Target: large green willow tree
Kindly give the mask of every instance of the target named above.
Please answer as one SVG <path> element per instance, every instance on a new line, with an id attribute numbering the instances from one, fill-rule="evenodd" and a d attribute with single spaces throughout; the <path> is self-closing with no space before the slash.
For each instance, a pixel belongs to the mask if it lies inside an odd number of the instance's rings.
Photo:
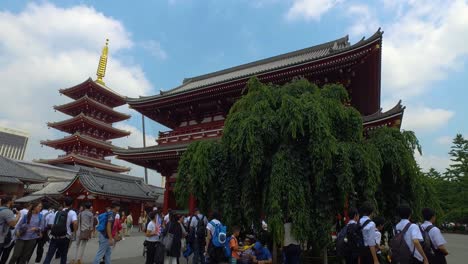
<path id="1" fill-rule="evenodd" d="M 247 84 L 248 93 L 235 103 L 226 119 L 223 138 L 218 141 L 201 141 L 192 143 L 180 160 L 175 192 L 179 205 L 187 202 L 190 193 L 196 197 L 201 208 L 206 211 L 217 209 L 222 212 L 224 222 L 229 226 L 241 224 L 245 226 L 258 223 L 261 217 L 265 215 L 274 241 L 280 244 L 284 235 L 283 223 L 287 218 L 293 221 L 292 233 L 302 241 L 312 241 L 317 248 L 323 248 L 330 240 L 330 232 L 338 213 L 342 213 L 347 199 L 351 206 L 357 206 L 364 201 L 373 201 L 381 214 L 391 219 L 399 202 L 407 202 L 418 211 L 431 194 L 431 190 L 424 187 L 424 178 L 413 157 L 413 152 L 421 149 L 413 132 L 401 132 L 397 129 L 387 128 L 378 129 L 364 138 L 361 114 L 348 104 L 349 98 L 345 88 L 336 84 L 325 85 L 321 88 L 302 79 L 280 86 L 263 84 L 253 77 Z"/>

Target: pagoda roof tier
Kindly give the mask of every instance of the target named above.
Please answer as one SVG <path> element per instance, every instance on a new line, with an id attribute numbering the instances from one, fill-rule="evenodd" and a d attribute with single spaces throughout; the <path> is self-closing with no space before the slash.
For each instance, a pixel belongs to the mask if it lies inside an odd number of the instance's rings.
<path id="1" fill-rule="evenodd" d="M 83 109 L 88 109 L 107 114 L 109 119 L 107 123 L 117 122 L 129 119 L 132 116 L 117 111 L 91 98 L 87 95 L 80 98 L 69 103 L 57 106 L 54 106 L 54 109 L 63 113 L 67 114 L 71 116 L 75 116 L 83 112 Z"/>
<path id="2" fill-rule="evenodd" d="M 101 132 L 106 132 L 103 136 L 103 134 L 99 135 L 104 139 L 111 139 L 118 138 L 130 135 L 130 132 L 123 130 L 115 128 L 108 124 L 85 115 L 81 113 L 81 114 L 66 120 L 58 122 L 49 122 L 48 126 L 70 134 L 78 132 L 81 130 L 86 133 L 85 131 L 89 128 L 93 128 L 97 131 Z"/>
<path id="3" fill-rule="evenodd" d="M 155 121 L 173 129 L 180 125 L 177 121 L 178 116 L 186 116 L 191 112 L 203 111 L 199 106 L 207 102 L 217 101 L 220 106 L 228 105 L 227 100 L 240 98 L 244 92 L 246 83 L 251 77 L 256 76 L 264 83 L 282 84 L 302 76 L 319 85 L 332 82 L 340 82 L 348 85 L 352 100 L 352 104 L 364 115 L 372 114 L 380 108 L 380 82 L 381 48 L 383 32 L 379 29 L 374 35 L 367 39 L 363 39 L 353 45 L 349 43 L 347 36 L 322 44 L 257 61 L 199 76 L 185 79 L 180 86 L 166 91 L 161 91 L 158 95 L 135 98 L 127 98 L 127 102 L 132 108 Z M 183 108 L 188 105 L 187 113 L 180 113 L 176 111 Z"/>
<path id="4" fill-rule="evenodd" d="M 97 159 L 81 155 L 74 153 L 61 156 L 55 159 L 41 159 L 36 161 L 39 162 L 48 164 L 53 165 L 67 164 L 74 165 L 83 165 L 101 169 L 110 171 L 115 172 L 126 172 L 130 170 L 130 168 L 117 165 L 111 163 L 110 161 Z"/>
<path id="5" fill-rule="evenodd" d="M 406 107 L 401 105 L 401 99 L 395 106 L 387 111 L 383 112 L 382 113 L 382 109 L 375 113 L 371 115 L 362 117 L 364 129 L 366 133 L 370 131 L 384 126 L 401 128 L 401 124 L 403 119 L 404 109 L 405 111 Z"/>
<path id="6" fill-rule="evenodd" d="M 41 141 L 41 144 L 57 149 L 63 149 L 71 145 L 75 144 L 86 145 L 98 148 L 98 149 L 105 150 L 105 156 L 112 156 L 113 154 L 112 149 L 116 149 L 120 148 L 115 146 L 110 143 L 111 142 L 100 140 L 77 132 L 73 134 L 60 139 L 53 140 L 49 140 Z"/>
<path id="7" fill-rule="evenodd" d="M 108 87 L 89 78 L 82 83 L 72 87 L 64 89 L 60 89 L 59 92 L 73 99 L 77 100 L 82 97 L 86 95 L 95 99 L 98 101 L 103 103 L 110 107 L 117 107 L 126 104 L 126 98 L 118 94 L 114 91 Z"/>

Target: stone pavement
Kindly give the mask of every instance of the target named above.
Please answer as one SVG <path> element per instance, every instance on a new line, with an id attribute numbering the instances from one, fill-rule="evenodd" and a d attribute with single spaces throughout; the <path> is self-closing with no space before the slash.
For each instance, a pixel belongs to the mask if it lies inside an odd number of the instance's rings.
<path id="1" fill-rule="evenodd" d="M 144 263 L 146 259 L 142 256 L 143 250 L 143 243 L 144 237 L 142 233 L 134 233 L 131 237 L 127 237 L 116 245 L 112 253 L 112 264 Z M 450 253 L 447 259 L 449 264 L 461 264 L 468 263 L 468 235 L 448 234 L 443 234 L 448 242 L 448 249 Z M 93 239 L 88 244 L 85 252 L 84 263 L 88 264 L 92 262 L 97 251 L 98 245 L 97 239 Z M 72 244 L 69 253 L 69 261 L 74 257 L 75 251 L 75 244 Z M 52 264 L 59 264 L 59 260 L 53 260 Z M 181 259 L 181 264 L 186 264 L 185 259 Z M 34 252 L 32 260 L 35 256 Z M 45 250 L 47 251 L 47 246 Z"/>

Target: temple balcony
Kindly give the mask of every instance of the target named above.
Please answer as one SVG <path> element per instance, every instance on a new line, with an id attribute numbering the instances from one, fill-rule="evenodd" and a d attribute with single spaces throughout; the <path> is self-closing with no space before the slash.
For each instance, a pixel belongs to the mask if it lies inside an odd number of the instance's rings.
<path id="1" fill-rule="evenodd" d="M 224 120 L 220 120 L 222 121 L 217 121 L 208 123 L 204 123 L 196 125 L 187 126 L 179 127 L 175 130 L 163 132 L 159 132 L 159 136 L 157 140 L 156 140 L 158 144 L 163 144 L 180 143 L 180 142 L 197 140 L 206 138 L 210 138 L 221 137 L 224 126 Z"/>

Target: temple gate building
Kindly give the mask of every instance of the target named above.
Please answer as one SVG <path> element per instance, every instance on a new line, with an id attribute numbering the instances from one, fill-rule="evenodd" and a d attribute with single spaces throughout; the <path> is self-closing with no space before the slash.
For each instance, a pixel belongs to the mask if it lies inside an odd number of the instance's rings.
<path id="1" fill-rule="evenodd" d="M 118 158 L 158 171 L 165 179 L 164 210 L 178 208 L 173 193 L 179 159 L 190 143 L 197 140 L 222 138 L 224 121 L 232 105 L 246 92 L 245 87 L 248 80 L 255 75 L 263 83 L 284 84 L 296 78 L 305 78 L 311 82 L 321 86 L 327 83 L 340 83 L 345 86 L 351 98 L 351 103 L 362 115 L 365 133 L 378 127 L 385 126 L 400 127 L 405 108 L 399 103 L 387 112 L 383 112 L 380 106 L 381 88 L 381 57 L 383 32 L 379 30 L 368 39 L 364 38 L 354 44 L 350 44 L 347 36 L 322 44 L 203 75 L 184 79 L 181 85 L 153 96 L 126 99 L 130 107 L 151 119 L 171 129 L 171 131 L 159 132 L 158 145 L 142 148 L 115 149 Z M 189 211 L 193 210 L 196 203 L 192 196 L 189 202 Z"/>

